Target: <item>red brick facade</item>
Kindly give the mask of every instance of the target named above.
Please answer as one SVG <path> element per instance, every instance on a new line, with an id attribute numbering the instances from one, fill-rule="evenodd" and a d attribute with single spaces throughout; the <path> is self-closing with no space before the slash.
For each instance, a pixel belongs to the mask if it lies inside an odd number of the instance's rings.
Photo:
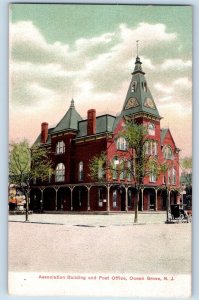
<path id="1" fill-rule="evenodd" d="M 63 118 L 56 127 L 48 129 L 48 123 L 42 123 L 41 132 L 36 142 L 44 145 L 50 150 L 53 163 L 54 172 L 47 182 L 33 184 L 31 192 L 31 206 L 32 210 L 57 211 L 133 211 L 136 197 L 135 185 L 132 179 L 116 177 L 114 180 L 108 171 L 103 182 L 94 182 L 90 175 L 89 163 L 91 158 L 103 152 L 106 153 L 107 160 L 112 160 L 116 155 L 118 159 L 128 158 L 128 152 L 123 149 L 118 151 L 116 138 L 124 125 L 126 116 L 131 117 L 139 124 L 145 125 L 148 129 L 148 134 L 147 138 L 152 142 L 147 145 L 148 151 L 161 163 L 166 161 L 170 167 L 166 175 L 166 182 L 169 189 L 169 198 L 172 203 L 179 202 L 177 190 L 179 186 L 179 150 L 176 146 L 169 129 L 161 129 L 160 126 L 161 117 L 160 117 L 149 89 L 146 82 L 139 58 L 136 58 L 136 65 L 121 115 L 117 117 L 109 115 L 105 115 L 96 117 L 96 113 L 95 109 L 90 109 L 87 114 L 87 120 L 83 120 L 75 109 L 73 99 L 69 109 Z M 139 209 L 148 211 L 151 210 L 165 210 L 166 204 L 161 192 L 164 188 L 164 177 L 161 173 L 158 177 L 152 180 L 147 176 L 144 180 L 140 196 Z M 139 99 L 138 92 L 131 85 L 136 83 L 137 90 L 142 88 Z"/>

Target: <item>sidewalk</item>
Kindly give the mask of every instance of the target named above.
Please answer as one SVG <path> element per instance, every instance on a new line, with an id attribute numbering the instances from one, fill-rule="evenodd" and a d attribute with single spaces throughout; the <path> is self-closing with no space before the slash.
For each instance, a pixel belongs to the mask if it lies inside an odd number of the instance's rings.
<path id="1" fill-rule="evenodd" d="M 65 225 L 72 226 L 119 226 L 134 225 L 134 213 L 130 214 L 131 213 L 125 214 L 127 213 L 121 213 L 119 214 L 102 215 L 80 214 L 33 214 L 29 215 L 29 223 L 53 224 Z M 165 223 L 166 219 L 166 212 L 158 213 L 145 213 L 139 212 L 138 217 L 138 224 L 161 224 Z M 14 222 L 25 222 L 25 215 L 9 215 L 7 220 Z"/>

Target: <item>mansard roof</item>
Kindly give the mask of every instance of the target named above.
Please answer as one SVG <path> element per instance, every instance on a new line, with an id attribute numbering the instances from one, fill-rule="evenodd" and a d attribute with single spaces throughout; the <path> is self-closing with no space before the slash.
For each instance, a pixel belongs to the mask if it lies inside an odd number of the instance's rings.
<path id="1" fill-rule="evenodd" d="M 146 113 L 151 115 L 159 119 L 161 118 L 160 116 L 154 100 L 147 83 L 145 76 L 145 74 L 142 69 L 142 62 L 141 62 L 139 57 L 137 57 L 135 62 L 135 66 L 134 71 L 132 74 L 132 77 L 128 90 L 123 107 L 121 113 L 122 116 L 127 116 L 134 115 L 140 113 Z"/>
<path id="2" fill-rule="evenodd" d="M 107 132 L 113 132 L 113 127 L 115 120 L 116 117 L 108 114 L 104 114 L 106 115 L 103 115 L 96 117 L 96 134 Z M 83 120 L 78 122 L 78 133 L 77 138 L 80 137 L 82 137 L 87 135 L 87 119 Z"/>
<path id="3" fill-rule="evenodd" d="M 78 112 L 76 110 L 74 105 L 74 101 L 72 98 L 71 104 L 68 110 L 64 116 L 56 126 L 56 127 L 53 129 L 52 134 L 55 133 L 62 131 L 69 130 L 69 129 L 78 130 L 78 122 L 82 120 L 82 118 Z"/>

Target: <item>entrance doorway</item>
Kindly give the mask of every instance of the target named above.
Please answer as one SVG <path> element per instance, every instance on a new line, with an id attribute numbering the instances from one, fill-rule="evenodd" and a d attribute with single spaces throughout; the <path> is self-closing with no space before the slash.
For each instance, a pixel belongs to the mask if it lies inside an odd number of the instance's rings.
<path id="1" fill-rule="evenodd" d="M 149 210 L 155 210 L 155 195 L 151 194 L 149 196 Z"/>

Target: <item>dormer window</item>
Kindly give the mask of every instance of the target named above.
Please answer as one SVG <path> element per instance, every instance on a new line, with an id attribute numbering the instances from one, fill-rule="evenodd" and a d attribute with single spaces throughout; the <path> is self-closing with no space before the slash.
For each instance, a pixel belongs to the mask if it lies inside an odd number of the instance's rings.
<path id="1" fill-rule="evenodd" d="M 56 154 L 60 154 L 65 153 L 65 144 L 63 140 L 59 141 L 58 141 L 56 145 Z"/>
<path id="2" fill-rule="evenodd" d="M 131 92 L 135 92 L 136 91 L 137 83 L 138 82 L 134 81 L 131 83 Z"/>
<path id="3" fill-rule="evenodd" d="M 155 133 L 155 125 L 153 123 L 149 123 L 148 128 L 148 133 L 149 135 L 153 135 L 154 137 Z"/>
<path id="4" fill-rule="evenodd" d="M 173 152 L 170 146 L 166 146 L 165 148 L 164 146 L 163 152 L 164 158 L 167 159 L 172 159 L 173 157 Z"/>

